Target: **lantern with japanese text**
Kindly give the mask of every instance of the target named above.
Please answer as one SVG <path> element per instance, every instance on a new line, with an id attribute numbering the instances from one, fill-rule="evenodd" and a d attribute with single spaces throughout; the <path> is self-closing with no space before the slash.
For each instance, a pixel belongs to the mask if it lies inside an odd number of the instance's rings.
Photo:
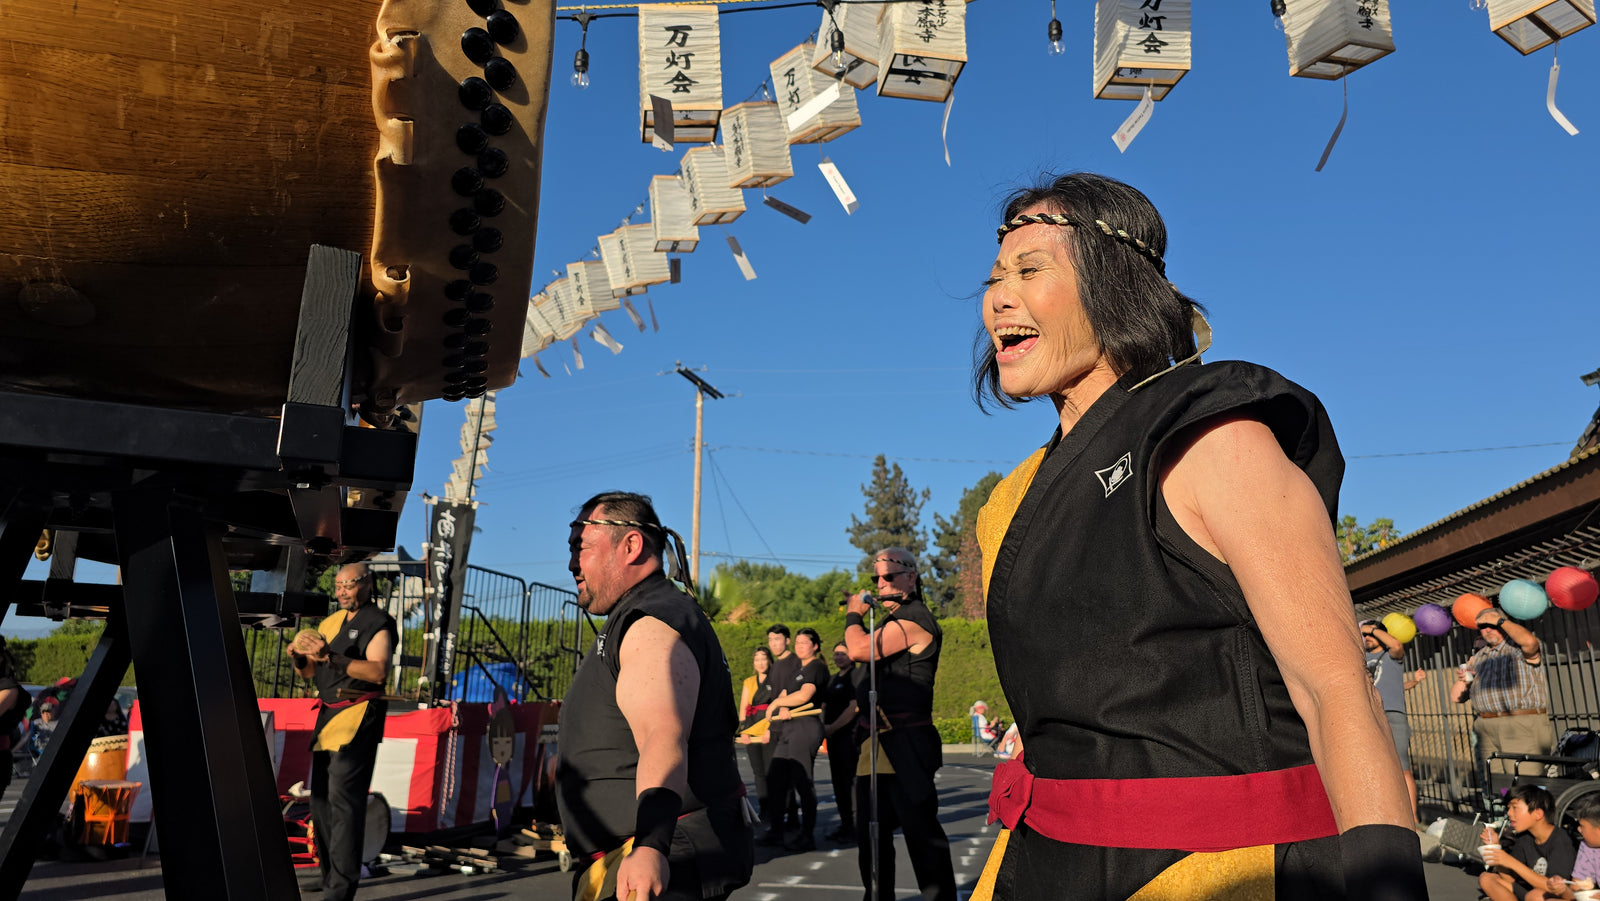
<path id="1" fill-rule="evenodd" d="M 576 295 L 571 288 L 568 278 L 563 277 L 549 284 L 543 293 L 547 299 L 538 303 L 543 308 L 545 317 L 554 330 L 554 340 L 561 341 L 569 339 L 580 330 L 585 320 L 578 312 Z"/>
<path id="2" fill-rule="evenodd" d="M 1298 0 L 1287 4 L 1282 20 L 1287 39 L 1291 76 L 1335 80 L 1390 53 L 1395 49 L 1390 21 L 1389 0 Z"/>
<path id="3" fill-rule="evenodd" d="M 606 266 L 614 298 L 644 293 L 650 285 L 667 282 L 670 277 L 668 257 L 655 252 L 653 229 L 647 224 L 624 226 L 599 239 L 603 262 Z"/>
<path id="4" fill-rule="evenodd" d="M 789 144 L 828 142 L 860 126 L 861 122 L 854 90 L 838 81 L 823 75 L 807 65 L 814 45 L 808 43 L 799 45 L 773 62 L 769 67 Z"/>
<path id="5" fill-rule="evenodd" d="M 877 23 L 883 3 L 836 4 L 831 11 L 825 10 L 817 34 L 818 39 L 810 53 L 811 64 L 819 73 L 831 78 L 837 78 L 858 89 L 864 89 L 877 81 L 879 70 Z M 842 33 L 844 43 L 840 49 L 835 49 L 834 32 Z"/>
<path id="6" fill-rule="evenodd" d="M 723 104 L 722 97 L 718 11 L 713 4 L 658 3 L 639 6 L 639 31 L 640 101 L 643 143 L 652 143 L 655 137 L 652 95 L 671 101 L 673 112 L 673 143 L 710 143 L 715 140 Z"/>
<path id="7" fill-rule="evenodd" d="M 879 73 L 876 86 L 879 96 L 942 102 L 947 100 L 966 62 L 965 17 L 967 0 L 903 0 L 886 5 L 878 21 Z"/>
<path id="8" fill-rule="evenodd" d="M 654 176 L 649 187 L 649 195 L 653 233 L 655 239 L 654 250 L 661 253 L 678 252 L 694 252 L 699 240 L 698 228 L 694 225 L 690 198 L 679 177 L 672 176 Z"/>
<path id="9" fill-rule="evenodd" d="M 614 296 L 604 261 L 599 260 L 586 260 L 567 264 L 568 274 L 567 281 L 574 295 L 576 308 L 583 319 L 593 319 L 603 312 L 621 308 L 620 300 Z"/>
<path id="10" fill-rule="evenodd" d="M 746 209 L 741 189 L 729 187 L 729 175 L 725 160 L 725 148 L 720 146 L 693 148 L 685 153 L 681 166 L 681 179 L 689 195 L 692 219 L 695 225 L 725 224 L 736 220 Z"/>
<path id="11" fill-rule="evenodd" d="M 544 315 L 548 300 L 547 294 L 542 293 L 531 299 L 525 321 L 523 343 L 520 356 L 524 358 L 538 353 L 554 342 L 555 329 Z M 545 308 L 540 306 L 540 302 L 546 302 Z"/>
<path id="12" fill-rule="evenodd" d="M 733 188 L 756 188 L 772 186 L 793 176 L 793 168 L 786 130 L 776 102 L 749 102 L 736 105 L 724 111 L 722 122 L 724 158 L 728 172 L 728 185 Z"/>
<path id="13" fill-rule="evenodd" d="M 1140 100 L 1148 88 L 1154 100 L 1161 101 L 1191 68 L 1191 12 L 1189 0 L 1165 0 L 1153 7 L 1145 0 L 1098 0 L 1095 11 L 1094 74 L 1094 96 L 1098 99 Z"/>
<path id="14" fill-rule="evenodd" d="M 1486 0 L 1491 27 L 1494 32 L 1522 54 L 1529 54 L 1596 22 L 1596 6 L 1594 0 Z"/>

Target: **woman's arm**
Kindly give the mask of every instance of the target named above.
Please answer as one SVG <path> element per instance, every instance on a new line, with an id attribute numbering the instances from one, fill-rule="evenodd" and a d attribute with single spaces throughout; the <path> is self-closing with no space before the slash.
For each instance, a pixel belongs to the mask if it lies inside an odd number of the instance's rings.
<path id="1" fill-rule="evenodd" d="M 1311 480 L 1284 455 L 1268 426 L 1253 420 L 1228 418 L 1201 425 L 1162 474 L 1162 491 L 1179 525 L 1200 545 L 1230 567 L 1286 683 L 1291 700 L 1307 726 L 1311 747 L 1341 832 L 1360 825 L 1381 824 L 1412 828 L 1408 796 L 1382 707 L 1366 670 L 1359 635 L 1327 511 Z"/>
<path id="2" fill-rule="evenodd" d="M 758 681 L 758 676 L 747 677 L 743 684 L 741 695 L 738 705 L 737 714 L 741 721 L 748 715 L 754 691 Z"/>

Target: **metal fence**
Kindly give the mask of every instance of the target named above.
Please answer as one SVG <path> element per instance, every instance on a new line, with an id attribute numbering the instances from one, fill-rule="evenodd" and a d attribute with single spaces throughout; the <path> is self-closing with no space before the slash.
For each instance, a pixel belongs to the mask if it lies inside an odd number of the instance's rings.
<path id="1" fill-rule="evenodd" d="M 1477 634 L 1455 627 L 1448 634 L 1437 638 L 1420 634 L 1407 648 L 1405 664 L 1408 670 L 1425 669 L 1428 678 L 1405 695 L 1411 731 L 1410 758 L 1421 805 L 1469 815 L 1484 807 L 1483 780 L 1474 749 L 1472 704 L 1456 704 L 1449 695 L 1457 667 L 1465 663 L 1474 649 Z M 1553 608 L 1528 625 L 1542 641 L 1543 672 L 1550 696 L 1549 715 L 1557 735 L 1574 728 L 1600 729 L 1600 675 L 1594 643 L 1600 636 L 1600 606 L 1574 612 Z"/>

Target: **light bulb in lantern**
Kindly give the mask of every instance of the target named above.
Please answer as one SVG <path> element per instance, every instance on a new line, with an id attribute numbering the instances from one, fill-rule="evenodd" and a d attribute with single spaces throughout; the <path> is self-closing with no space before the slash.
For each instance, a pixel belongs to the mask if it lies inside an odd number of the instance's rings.
<path id="1" fill-rule="evenodd" d="M 1060 55 L 1064 53 L 1063 32 L 1062 26 L 1058 19 L 1052 18 L 1048 27 L 1049 55 Z"/>
<path id="2" fill-rule="evenodd" d="M 845 35 L 835 26 L 830 35 L 830 47 L 833 53 L 834 66 L 837 71 L 842 71 L 846 68 L 843 56 L 845 48 Z"/>
<path id="3" fill-rule="evenodd" d="M 575 53 L 574 62 L 574 70 L 569 81 L 573 87 L 580 89 L 586 89 L 590 83 L 588 72 L 589 66 L 589 55 L 586 50 L 581 48 Z"/>

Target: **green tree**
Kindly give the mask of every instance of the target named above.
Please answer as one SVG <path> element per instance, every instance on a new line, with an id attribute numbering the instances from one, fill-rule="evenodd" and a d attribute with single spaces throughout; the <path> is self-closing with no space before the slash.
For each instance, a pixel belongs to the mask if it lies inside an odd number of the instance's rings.
<path id="1" fill-rule="evenodd" d="M 1391 518 L 1378 518 L 1363 527 L 1353 515 L 1345 515 L 1336 524 L 1336 542 L 1344 562 L 1348 562 L 1357 557 L 1370 552 L 1383 549 L 1398 540 L 1400 533 Z"/>
<path id="2" fill-rule="evenodd" d="M 976 551 L 976 523 L 978 513 L 1002 477 L 999 472 L 991 472 L 963 492 L 955 513 L 949 519 L 935 512 L 934 551 L 928 561 L 929 576 L 924 593 L 930 605 L 949 614 L 972 616 L 973 602 L 963 589 L 962 575 L 966 568 L 962 552 L 964 546 L 969 542 Z M 977 616 L 981 618 L 982 596 L 975 598 Z"/>
<path id="3" fill-rule="evenodd" d="M 851 543 L 864 553 L 858 569 L 863 572 L 870 572 L 872 555 L 887 547 L 903 547 L 920 558 L 926 547 L 925 533 L 920 528 L 920 510 L 932 494 L 927 488 L 918 493 L 911 485 L 898 464 L 889 465 L 884 455 L 878 455 L 874 460 L 871 483 L 860 486 L 866 500 L 864 520 L 851 515 L 851 523 L 847 530 Z"/>

